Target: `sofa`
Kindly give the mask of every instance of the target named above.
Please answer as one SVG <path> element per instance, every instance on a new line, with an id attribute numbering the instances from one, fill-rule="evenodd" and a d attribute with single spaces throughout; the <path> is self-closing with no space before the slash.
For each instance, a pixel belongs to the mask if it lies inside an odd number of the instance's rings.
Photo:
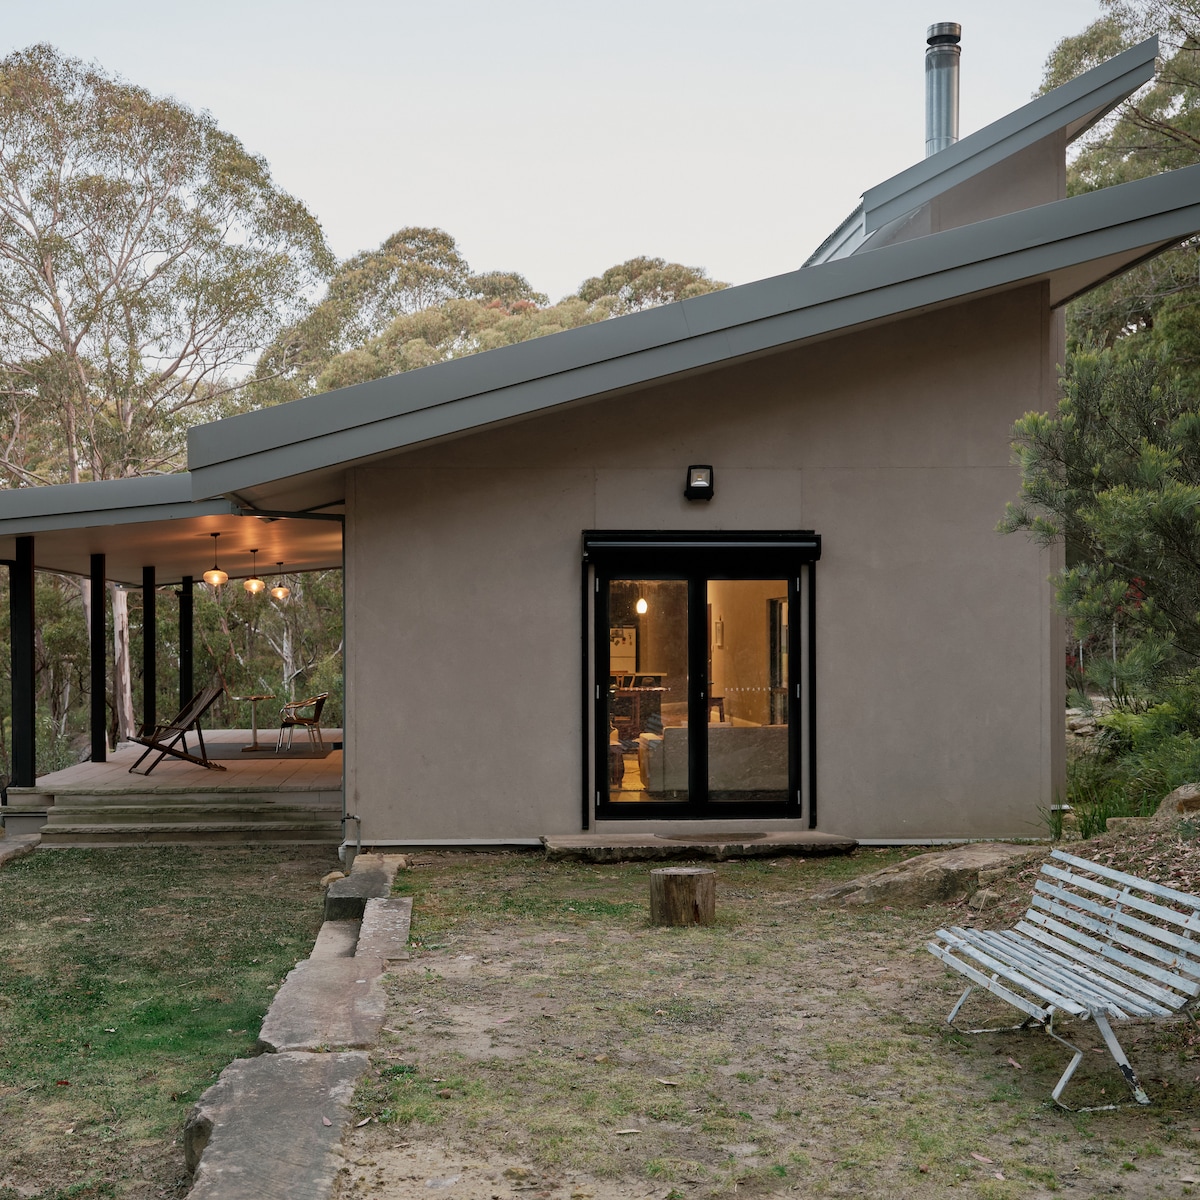
<path id="1" fill-rule="evenodd" d="M 709 767 L 709 793 L 786 791 L 788 787 L 788 727 L 784 725 L 713 724 L 708 725 Z M 661 734 L 643 733 L 638 738 L 638 761 L 642 784 L 648 793 L 686 792 L 688 787 L 688 728 L 681 726 L 667 726 Z"/>

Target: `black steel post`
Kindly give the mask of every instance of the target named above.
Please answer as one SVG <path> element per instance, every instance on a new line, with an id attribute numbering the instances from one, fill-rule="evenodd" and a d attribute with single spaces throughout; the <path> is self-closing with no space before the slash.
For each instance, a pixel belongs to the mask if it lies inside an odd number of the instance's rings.
<path id="1" fill-rule="evenodd" d="M 157 723 L 157 639 L 156 616 L 156 582 L 154 566 L 144 566 L 142 572 L 143 610 L 143 727 L 152 730 Z"/>
<path id="2" fill-rule="evenodd" d="M 180 712 L 189 703 L 195 694 L 194 683 L 194 641 L 193 618 L 194 599 L 193 590 L 193 576 L 182 576 L 179 593 L 179 706 Z"/>
<path id="3" fill-rule="evenodd" d="M 91 618 L 90 641 L 90 668 L 91 690 L 90 722 L 91 728 L 91 762 L 105 762 L 107 757 L 107 654 L 105 590 L 105 554 L 91 554 L 89 584 Z"/>
<path id="4" fill-rule="evenodd" d="M 22 787 L 34 786 L 36 776 L 35 667 L 34 539 L 29 535 L 15 538 L 15 559 L 10 566 L 10 629 L 12 726 L 12 785 Z"/>

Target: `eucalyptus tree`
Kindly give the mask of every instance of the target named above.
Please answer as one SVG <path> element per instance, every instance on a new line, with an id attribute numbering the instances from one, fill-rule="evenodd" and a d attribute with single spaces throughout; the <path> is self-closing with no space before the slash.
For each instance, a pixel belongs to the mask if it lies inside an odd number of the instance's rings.
<path id="1" fill-rule="evenodd" d="M 178 468 L 188 425 L 220 414 L 258 350 L 299 313 L 334 264 L 318 224 L 301 203 L 273 185 L 268 166 L 211 118 L 39 44 L 0 59 L 0 479 L 10 487 L 117 478 Z M 113 590 L 121 733 L 131 725 L 124 593 Z"/>
<path id="2" fill-rule="evenodd" d="M 1056 87 L 1153 33 L 1160 37 L 1160 59 L 1155 78 L 1082 139 L 1068 169 L 1068 191 L 1077 194 L 1200 162 L 1200 3 L 1195 0 L 1100 0 L 1101 16 L 1084 31 L 1059 43 L 1048 59 L 1043 87 Z M 1113 347 L 1133 334 L 1144 334 L 1138 348 L 1166 349 L 1186 377 L 1200 383 L 1200 240 L 1193 238 L 1180 247 L 1136 267 L 1076 301 L 1069 310 L 1068 326 L 1073 346 L 1094 340 Z"/>

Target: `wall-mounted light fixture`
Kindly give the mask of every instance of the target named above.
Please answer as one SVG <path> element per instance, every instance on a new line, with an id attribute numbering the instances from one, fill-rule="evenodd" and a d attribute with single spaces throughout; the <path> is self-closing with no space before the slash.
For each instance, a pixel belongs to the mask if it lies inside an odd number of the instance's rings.
<path id="1" fill-rule="evenodd" d="M 648 610 L 648 602 L 643 596 L 636 601 L 635 609 L 638 615 L 645 615 Z"/>
<path id="2" fill-rule="evenodd" d="M 214 588 L 221 586 L 228 580 L 228 574 L 219 567 L 217 561 L 217 541 L 221 533 L 214 532 L 211 535 L 214 540 L 214 564 L 213 568 L 203 573 L 204 581 Z"/>
<path id="3" fill-rule="evenodd" d="M 277 562 L 277 579 L 275 585 L 270 589 L 270 593 L 273 598 L 281 602 L 287 599 L 290 594 L 290 589 L 283 583 L 282 579 L 278 577 L 282 567 L 282 562 Z"/>
<path id="4" fill-rule="evenodd" d="M 714 493 L 714 474 L 712 465 L 692 465 L 687 468 L 687 474 L 684 495 L 688 500 L 712 500 Z"/>
<path id="5" fill-rule="evenodd" d="M 266 584 L 261 578 L 257 577 L 256 564 L 256 559 L 257 549 L 251 550 L 252 558 L 252 576 L 243 581 L 243 585 L 246 591 L 252 595 L 256 595 L 265 590 Z"/>

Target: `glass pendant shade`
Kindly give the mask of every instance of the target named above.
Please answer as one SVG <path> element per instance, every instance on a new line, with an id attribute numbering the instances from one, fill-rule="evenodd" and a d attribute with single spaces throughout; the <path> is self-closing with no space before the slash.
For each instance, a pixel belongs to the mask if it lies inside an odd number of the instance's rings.
<path id="1" fill-rule="evenodd" d="M 215 588 L 224 584 L 228 579 L 228 574 L 219 568 L 217 561 L 216 546 L 216 540 L 221 535 L 218 533 L 211 534 L 214 540 L 214 563 L 213 568 L 204 572 L 203 577 L 206 583 Z"/>
<path id="2" fill-rule="evenodd" d="M 251 595 L 256 595 L 265 590 L 266 586 L 265 582 L 261 579 L 257 577 L 256 566 L 256 559 L 257 549 L 251 551 L 252 555 L 252 576 L 243 581 L 243 585 L 246 591 Z"/>
<path id="3" fill-rule="evenodd" d="M 270 590 L 271 596 L 278 601 L 283 601 L 287 599 L 290 594 L 290 590 L 278 577 L 275 584 Z M 277 567 L 282 569 L 282 562 L 277 562 Z"/>

